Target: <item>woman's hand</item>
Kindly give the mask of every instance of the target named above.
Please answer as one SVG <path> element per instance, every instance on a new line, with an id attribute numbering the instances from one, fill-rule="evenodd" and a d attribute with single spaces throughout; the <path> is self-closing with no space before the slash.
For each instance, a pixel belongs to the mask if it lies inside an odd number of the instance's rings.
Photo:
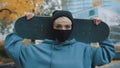
<path id="1" fill-rule="evenodd" d="M 97 17 L 93 19 L 93 23 L 97 25 L 98 25 L 102 22 L 100 18 Z"/>
<path id="2" fill-rule="evenodd" d="M 29 20 L 35 16 L 33 13 L 30 13 L 26 12 L 25 15 L 27 20 Z"/>

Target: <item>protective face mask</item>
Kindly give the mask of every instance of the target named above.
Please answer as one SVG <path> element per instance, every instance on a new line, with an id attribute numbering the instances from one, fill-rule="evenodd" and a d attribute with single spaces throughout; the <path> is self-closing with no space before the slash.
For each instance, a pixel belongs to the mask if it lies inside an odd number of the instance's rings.
<path id="1" fill-rule="evenodd" d="M 63 42 L 67 40 L 67 38 L 68 40 L 71 34 L 71 31 L 73 30 L 58 30 L 54 29 L 53 33 L 55 40 L 56 38 L 59 42 Z"/>

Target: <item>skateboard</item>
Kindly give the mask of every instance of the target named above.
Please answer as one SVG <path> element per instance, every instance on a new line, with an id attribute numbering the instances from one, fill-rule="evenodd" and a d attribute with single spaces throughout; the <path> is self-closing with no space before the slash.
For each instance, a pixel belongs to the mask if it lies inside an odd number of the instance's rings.
<path id="1" fill-rule="evenodd" d="M 53 39 L 52 30 L 52 23 L 50 21 L 51 18 L 50 17 L 46 17 L 34 16 L 32 19 L 28 20 L 27 20 L 25 16 L 24 17 L 20 17 L 20 18 L 16 20 L 14 27 L 16 34 L 21 37 L 24 38 L 35 40 Z M 101 42 L 105 40 L 109 35 L 110 30 L 108 25 L 106 23 L 102 22 L 98 25 L 95 25 L 93 22 L 93 20 L 87 19 L 74 19 L 73 26 L 73 30 L 71 35 L 70 38 L 74 38 L 78 41 L 87 43 L 96 42 Z"/>

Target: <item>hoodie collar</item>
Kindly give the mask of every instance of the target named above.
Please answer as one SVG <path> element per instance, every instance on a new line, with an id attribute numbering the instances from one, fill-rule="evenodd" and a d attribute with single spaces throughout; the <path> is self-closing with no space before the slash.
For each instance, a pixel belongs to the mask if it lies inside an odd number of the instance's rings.
<path id="1" fill-rule="evenodd" d="M 58 42 L 54 40 L 49 39 L 45 39 L 43 43 L 45 43 L 57 45 L 64 45 L 62 46 L 71 45 L 73 44 L 77 41 L 74 39 L 66 40 L 65 42 L 61 43 Z"/>

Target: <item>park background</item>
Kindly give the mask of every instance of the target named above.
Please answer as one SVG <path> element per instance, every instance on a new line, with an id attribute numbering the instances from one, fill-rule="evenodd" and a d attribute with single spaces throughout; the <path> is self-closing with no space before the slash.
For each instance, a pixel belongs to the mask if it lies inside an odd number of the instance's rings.
<path id="1" fill-rule="evenodd" d="M 99 68 L 111 68 L 115 66 L 117 66 L 114 68 L 118 68 L 120 67 L 119 63 L 120 65 L 119 57 L 120 59 L 119 51 L 120 53 L 120 0 L 0 0 L 0 65 L 2 65 L 6 64 L 13 63 L 12 59 L 11 59 L 7 56 L 5 51 L 3 47 L 4 46 L 4 42 L 6 35 L 12 31 L 13 29 L 14 24 L 17 19 L 22 16 L 27 12 L 33 13 L 38 16 L 51 16 L 51 13 L 55 10 L 68 10 L 73 14 L 74 18 L 85 19 L 92 19 L 96 17 L 101 18 L 101 20 L 108 24 L 110 28 L 111 32 L 110 33 L 110 37 L 113 41 L 116 48 L 116 53 L 119 54 L 115 57 L 117 57 L 117 59 L 112 61 L 112 63 L 101 67 Z M 26 40 L 23 42 L 27 44 L 30 43 L 27 39 L 27 42 Z"/>

